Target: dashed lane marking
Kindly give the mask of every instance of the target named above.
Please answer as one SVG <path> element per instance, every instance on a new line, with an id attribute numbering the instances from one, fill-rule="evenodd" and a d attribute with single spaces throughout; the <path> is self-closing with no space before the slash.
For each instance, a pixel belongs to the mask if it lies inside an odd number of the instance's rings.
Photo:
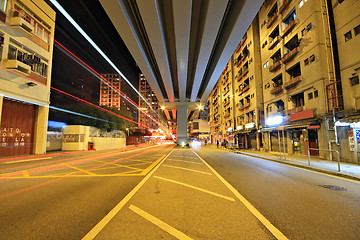
<path id="1" fill-rule="evenodd" d="M 160 159 L 156 161 L 157 164 L 160 160 L 160 163 L 153 168 L 150 173 L 146 175 L 140 183 L 113 208 L 99 223 L 95 225 L 95 227 L 88 232 L 82 239 L 83 240 L 90 240 L 95 238 L 100 232 L 111 220 L 123 207 L 136 193 L 145 183 L 166 159 L 174 150 L 174 149 L 164 157 L 158 158 Z"/>
<path id="2" fill-rule="evenodd" d="M 182 160 L 178 160 L 168 159 L 167 161 L 181 162 L 186 163 L 196 164 L 203 165 L 202 161 L 201 163 L 199 162 L 186 161 Z"/>
<path id="3" fill-rule="evenodd" d="M 183 240 L 192 239 L 180 231 L 171 226 L 159 219 L 148 213 L 133 205 L 130 205 L 129 208 L 131 210 L 137 214 L 144 218 L 153 224 L 157 226 L 175 237 L 179 239 L 185 239 Z"/>
<path id="4" fill-rule="evenodd" d="M 211 173 L 207 172 L 200 171 L 192 169 L 175 166 L 167 165 L 163 165 L 161 166 L 172 168 L 184 170 L 194 172 L 208 175 L 212 175 Z"/>
<path id="5" fill-rule="evenodd" d="M 272 233 L 275 238 L 282 240 L 288 240 L 288 238 L 279 230 L 267 219 L 246 199 L 229 183 L 218 173 L 203 159 L 193 150 L 191 149 L 195 154 L 197 156 L 202 160 L 204 164 L 208 166 L 209 169 L 221 180 L 228 188 L 244 205 L 267 229 Z"/>
<path id="6" fill-rule="evenodd" d="M 191 185 L 187 184 L 177 181 L 161 177 L 157 176 L 154 176 L 154 178 L 160 179 L 166 181 L 180 185 L 187 187 L 203 192 L 219 197 L 230 201 L 235 201 L 235 199 L 227 196 L 210 191 L 204 189 Z"/>

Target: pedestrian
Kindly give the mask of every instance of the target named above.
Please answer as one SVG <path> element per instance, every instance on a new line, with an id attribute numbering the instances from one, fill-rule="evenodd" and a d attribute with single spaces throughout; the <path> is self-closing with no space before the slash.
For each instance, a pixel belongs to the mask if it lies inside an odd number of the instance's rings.
<path id="1" fill-rule="evenodd" d="M 217 140 L 217 148 L 219 148 L 219 140 Z"/>

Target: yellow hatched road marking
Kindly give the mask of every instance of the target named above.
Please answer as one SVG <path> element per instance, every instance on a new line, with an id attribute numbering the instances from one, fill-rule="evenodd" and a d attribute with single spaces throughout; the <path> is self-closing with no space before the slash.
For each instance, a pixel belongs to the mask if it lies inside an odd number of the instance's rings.
<path id="1" fill-rule="evenodd" d="M 147 168 L 141 173 L 141 175 L 145 175 L 149 173 L 161 160 L 163 160 L 166 155 L 162 155 L 161 157 L 154 162 Z"/>
<path id="2" fill-rule="evenodd" d="M 28 171 L 27 170 L 23 170 L 22 172 L 24 177 L 30 177 L 30 175 Z"/>
<path id="3" fill-rule="evenodd" d="M 131 210 L 137 214 L 144 218 L 153 224 L 157 226 L 175 237 L 179 239 L 185 239 L 183 240 L 192 239 L 180 231 L 171 226 L 157 218 L 150 214 L 133 205 L 130 205 L 129 208 Z"/>
<path id="4" fill-rule="evenodd" d="M 145 183 L 159 167 L 166 158 L 172 153 L 174 149 L 169 153 L 163 158 L 164 157 L 159 158 L 162 159 L 159 164 L 153 168 L 149 174 L 145 176 L 139 184 L 119 202 L 102 220 L 81 239 L 84 240 L 90 240 L 95 238 L 99 233 L 112 219 L 123 207 L 136 193 Z"/>
<path id="5" fill-rule="evenodd" d="M 104 163 L 108 163 L 110 165 L 114 165 L 118 167 L 122 167 L 136 170 L 141 171 L 145 169 L 136 168 L 131 166 L 137 165 L 141 165 L 139 164 L 123 165 L 115 163 L 111 163 L 109 162 L 96 160 L 97 162 Z M 107 168 L 96 168 L 98 169 L 93 169 L 96 170 L 103 170 Z M 144 164 L 146 163 L 141 163 Z"/>
<path id="6" fill-rule="evenodd" d="M 83 172 L 89 175 L 97 175 L 89 171 L 76 167 L 68 164 L 63 164 L 66 166 L 72 168 L 81 172 Z"/>
<path id="7" fill-rule="evenodd" d="M 178 184 L 179 185 L 185 186 L 193 189 L 207 193 L 230 201 L 235 201 L 235 199 L 227 196 L 210 191 L 204 189 L 191 185 L 187 184 L 177 181 L 161 177 L 157 176 L 154 176 L 154 178 L 157 178 L 166 181 Z"/>
<path id="8" fill-rule="evenodd" d="M 163 165 L 161 166 L 172 168 L 184 170 L 194 172 L 208 175 L 212 175 L 211 173 L 207 172 L 200 171 L 192 169 L 175 166 L 167 165 Z"/>

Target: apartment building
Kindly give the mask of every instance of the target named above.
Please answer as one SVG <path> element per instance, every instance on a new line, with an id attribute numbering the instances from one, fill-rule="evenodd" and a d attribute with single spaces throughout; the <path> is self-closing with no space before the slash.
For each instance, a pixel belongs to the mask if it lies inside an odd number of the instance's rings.
<path id="1" fill-rule="evenodd" d="M 55 27 L 55 12 L 42 0 L 6 0 L 0 2 L 0 55 L 1 59 L 0 76 L 0 116 L 1 122 L 0 126 L 1 132 L 0 156 L 4 156 L 28 154 L 43 154 L 46 150 L 47 128 L 50 94 L 51 74 L 53 51 L 53 43 Z"/>
<path id="2" fill-rule="evenodd" d="M 262 85 L 259 40 L 259 31 L 258 16 L 256 16 L 253 22 L 243 37 L 215 86 L 210 94 L 208 99 L 211 140 L 213 142 L 227 140 L 231 146 L 238 146 L 241 148 L 253 148 L 257 149 L 261 148 L 261 136 L 258 132 L 261 118 L 263 114 L 262 99 Z"/>
<path id="3" fill-rule="evenodd" d="M 338 73 L 341 85 L 344 109 L 342 113 L 343 118 L 337 120 L 336 129 L 336 138 L 332 142 L 332 148 L 337 150 L 340 152 L 341 158 L 347 161 L 359 164 L 360 162 L 358 151 L 360 153 L 360 118 L 359 114 L 360 106 L 360 86 L 359 82 L 360 68 L 360 11 L 356 10 L 360 8 L 360 1 L 349 1 L 333 0 L 331 8 L 333 16 L 333 25 L 338 52 Z M 333 87 L 331 84 L 329 87 Z"/>
<path id="4" fill-rule="evenodd" d="M 263 129 L 265 149 L 269 151 L 278 151 L 285 146 L 287 154 L 307 154 L 309 148 L 328 148 L 328 131 L 326 125 L 329 104 L 326 93 L 328 85 L 336 81 L 333 64 L 333 57 L 330 42 L 330 34 L 328 24 L 328 13 L 325 1 L 306 0 L 300 1 L 269 1 L 259 10 L 261 48 L 264 97 L 264 107 L 267 129 Z M 280 127 L 274 128 L 274 118 L 280 123 Z M 318 151 L 311 151 L 311 155 L 317 155 Z M 326 151 L 319 154 L 326 155 Z"/>
<path id="5" fill-rule="evenodd" d="M 136 120 L 138 117 L 138 111 L 136 107 L 131 102 L 136 102 L 136 98 L 133 96 L 135 95 L 133 90 L 125 81 L 119 74 L 105 74 L 100 74 L 111 84 L 101 81 L 100 85 L 99 104 L 101 106 L 116 107 L 114 108 L 130 111 L 133 120 Z M 123 96 L 117 91 L 113 88 L 120 90 L 123 94 Z"/>
<path id="6" fill-rule="evenodd" d="M 360 12 L 352 10 L 360 8 L 359 1 L 291 0 L 269 0 L 264 2 L 253 22 L 234 53 L 208 98 L 212 142 L 234 138 L 234 146 L 245 149 L 249 148 L 275 152 L 284 151 L 288 154 L 308 154 L 309 148 L 328 149 L 325 151 L 310 150 L 310 154 L 331 158 L 332 154 L 328 150 L 339 150 L 342 161 L 359 162 L 360 125 L 359 108 L 360 104 L 359 85 L 360 57 L 359 47 L 360 35 Z"/>
<path id="7" fill-rule="evenodd" d="M 150 108 L 146 102 L 139 96 L 139 104 L 140 108 L 138 113 L 138 117 L 139 127 L 143 127 L 145 126 L 148 128 L 154 129 L 158 129 L 159 128 L 157 123 L 150 118 L 147 114 L 150 114 L 155 120 L 159 122 L 160 120 L 159 115 L 154 113 Z M 151 106 L 156 113 L 158 113 L 159 109 L 159 105 L 158 100 L 151 88 L 149 84 L 145 78 L 143 74 L 139 74 L 139 91 L 140 93 L 146 100 Z"/>

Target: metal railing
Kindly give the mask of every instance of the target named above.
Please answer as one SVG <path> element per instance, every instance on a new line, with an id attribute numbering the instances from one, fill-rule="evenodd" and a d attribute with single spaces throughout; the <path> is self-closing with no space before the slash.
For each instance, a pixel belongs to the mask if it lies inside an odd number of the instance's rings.
<path id="1" fill-rule="evenodd" d="M 332 152 L 336 152 L 338 155 L 338 170 L 340 173 L 340 154 L 338 150 L 321 149 L 312 148 L 309 148 L 308 151 L 308 162 L 310 167 L 310 151 L 312 150 L 323 151 Z"/>

